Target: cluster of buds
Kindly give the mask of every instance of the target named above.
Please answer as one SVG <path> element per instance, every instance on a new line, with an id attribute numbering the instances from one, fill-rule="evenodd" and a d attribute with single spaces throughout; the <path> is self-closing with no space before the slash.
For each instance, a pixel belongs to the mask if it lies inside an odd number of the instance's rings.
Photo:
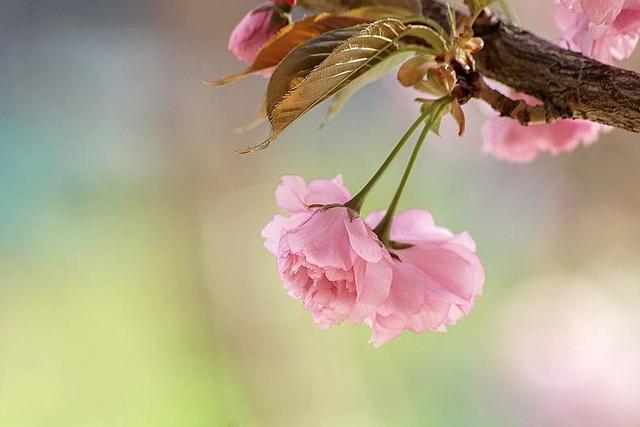
<path id="1" fill-rule="evenodd" d="M 480 11 L 457 21 L 452 12 L 450 19 L 450 31 L 448 35 L 440 28 L 433 29 L 439 32 L 439 38 L 429 38 L 430 46 L 424 53 L 419 53 L 405 62 L 398 71 L 397 79 L 404 87 L 411 87 L 427 95 L 428 99 L 419 98 L 427 107 L 436 99 L 452 96 L 453 100 L 448 107 L 448 111 L 458 124 L 460 136 L 464 133 L 466 120 L 461 106 L 474 96 L 476 83 L 480 76 L 475 69 L 475 61 L 473 55 L 481 50 L 484 46 L 483 39 L 475 37 L 472 28 L 475 20 L 484 12 Z M 470 5 L 472 11 L 480 5 Z"/>

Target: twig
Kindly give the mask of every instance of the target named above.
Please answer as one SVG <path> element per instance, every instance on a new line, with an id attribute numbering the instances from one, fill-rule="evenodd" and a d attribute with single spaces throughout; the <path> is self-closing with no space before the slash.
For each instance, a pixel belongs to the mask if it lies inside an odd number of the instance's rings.
<path id="1" fill-rule="evenodd" d="M 496 90 L 488 86 L 482 78 L 477 80 L 475 97 L 479 98 L 487 103 L 503 117 L 509 117 L 519 121 L 521 124 L 526 126 L 530 124 L 550 122 L 557 120 L 552 111 L 548 111 L 543 104 L 534 106 L 528 104 L 522 100 L 514 100 L 508 97 Z"/>

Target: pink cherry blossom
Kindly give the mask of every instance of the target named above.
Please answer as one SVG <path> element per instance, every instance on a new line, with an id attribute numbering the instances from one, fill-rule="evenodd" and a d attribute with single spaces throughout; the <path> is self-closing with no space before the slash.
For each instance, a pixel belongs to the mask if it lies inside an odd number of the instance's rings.
<path id="1" fill-rule="evenodd" d="M 277 32 L 288 24 L 288 20 L 279 12 L 285 9 L 295 6 L 296 0 L 269 0 L 248 13 L 238 24 L 231 34 L 228 45 L 228 49 L 234 53 L 238 58 L 248 64 L 252 64 L 256 58 L 261 49 Z"/>
<path id="2" fill-rule="evenodd" d="M 593 143 L 597 140 L 599 133 L 604 127 L 592 122 L 581 120 L 561 120 L 546 124 L 535 124 L 524 126 L 514 119 L 502 117 L 494 117 L 485 124 L 483 131 L 485 144 L 484 145 L 485 152 L 489 153 L 501 159 L 522 163 L 526 163 L 535 160 L 543 151 L 555 155 L 573 150 L 581 144 L 588 145 Z M 513 99 L 523 100 L 532 106 L 540 104 L 538 99 L 506 89 L 507 94 Z"/>
<path id="3" fill-rule="evenodd" d="M 610 25 L 615 19 L 621 11 L 627 0 L 561 0 L 561 3 L 566 7 L 575 11 L 582 12 L 595 24 L 605 24 Z"/>
<path id="4" fill-rule="evenodd" d="M 303 302 L 303 306 L 312 313 L 314 320 L 322 329 L 349 320 L 354 323 L 359 323 L 372 314 L 388 297 L 392 274 L 390 255 L 372 231 L 355 212 L 338 204 L 347 202 L 350 198 L 339 177 L 332 181 L 319 180 L 306 185 L 300 177 L 285 177 L 275 193 L 279 207 L 290 212 L 289 217 L 277 216 L 263 229 L 266 247 L 275 252 L 280 276 L 290 296 Z"/>
<path id="5" fill-rule="evenodd" d="M 431 215 L 424 210 L 410 210 L 397 215 L 394 219 L 390 235 L 391 239 L 403 249 L 393 249 L 393 275 L 389 297 L 381 307 L 367 321 L 373 329 L 371 341 L 377 348 L 407 330 L 415 333 L 432 332 L 445 332 L 448 325 L 454 325 L 462 317 L 470 312 L 474 306 L 475 298 L 482 293 L 484 281 L 484 270 L 476 253 L 475 241 L 466 233 L 454 235 L 446 229 L 436 226 Z M 372 227 L 381 221 L 383 213 L 374 213 L 367 218 L 367 223 Z"/>
<path id="6" fill-rule="evenodd" d="M 640 0 L 616 0 L 612 1 L 598 0 L 592 0 L 572 1 L 564 0 L 557 5 L 555 17 L 557 23 L 569 48 L 584 54 L 605 63 L 611 64 L 615 60 L 622 60 L 628 58 L 636 48 L 640 35 Z"/>
<path id="7" fill-rule="evenodd" d="M 278 249 L 278 245 L 283 234 L 306 221 L 322 205 L 337 203 L 346 203 L 350 198 L 349 190 L 343 184 L 342 176 L 339 175 L 332 180 L 314 180 L 307 185 L 302 177 L 296 176 L 283 176 L 276 190 L 276 203 L 278 208 L 289 213 L 289 216 L 275 215 L 271 222 L 261 231 L 265 247 L 275 255 Z"/>
<path id="8" fill-rule="evenodd" d="M 615 59 L 621 60 L 629 57 L 635 48 L 640 37 L 640 0 L 560 0 L 556 10 L 556 22 L 563 34 L 564 43 L 567 47 L 610 65 Z M 554 155 L 573 150 L 581 144 L 587 145 L 596 141 L 600 131 L 609 131 L 608 127 L 581 120 L 562 120 L 547 124 L 536 124 L 525 127 L 510 118 L 493 118 L 488 121 L 484 128 L 485 151 L 499 158 L 524 163 L 535 160 L 541 152 L 548 152 Z M 508 95 L 515 99 L 521 99 L 533 106 L 541 103 L 534 98 L 508 90 L 504 90 Z"/>

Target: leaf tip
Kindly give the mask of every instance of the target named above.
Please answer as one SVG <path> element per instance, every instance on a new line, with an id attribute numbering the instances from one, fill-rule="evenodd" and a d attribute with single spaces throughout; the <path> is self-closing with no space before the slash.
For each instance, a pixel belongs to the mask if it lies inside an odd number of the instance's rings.
<path id="1" fill-rule="evenodd" d="M 238 149 L 233 149 L 236 153 L 244 155 L 244 154 L 248 154 L 263 150 L 267 148 L 273 141 L 275 139 L 274 136 L 271 136 L 264 141 L 260 143 L 249 146 L 244 148 Z"/>
<path id="2" fill-rule="evenodd" d="M 253 72 L 248 70 L 237 74 L 235 74 L 218 79 L 214 80 L 202 80 L 202 83 L 206 86 L 211 87 L 215 87 L 224 86 L 233 83 L 242 79 L 243 79 Z"/>

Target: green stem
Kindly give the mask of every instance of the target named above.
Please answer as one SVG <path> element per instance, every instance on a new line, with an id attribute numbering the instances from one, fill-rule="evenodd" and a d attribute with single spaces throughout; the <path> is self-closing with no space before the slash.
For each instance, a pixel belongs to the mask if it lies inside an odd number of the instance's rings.
<path id="1" fill-rule="evenodd" d="M 423 121 L 429 116 L 430 111 L 424 111 L 419 117 L 411 126 L 391 152 L 387 158 L 374 175 L 358 194 L 357 194 L 348 202 L 344 206 L 352 209 L 359 213 L 361 210 L 367 195 L 381 177 L 403 147 Z"/>
<path id="2" fill-rule="evenodd" d="M 448 98 L 443 98 L 435 103 L 427 110 L 430 114 L 429 118 L 422 131 L 417 141 L 406 168 L 400 183 L 383 219 L 374 230 L 380 240 L 385 246 L 389 246 L 389 235 L 391 224 L 401 196 L 408 181 L 420 151 L 429 133 L 439 118 L 443 110 L 451 100 Z"/>
<path id="3" fill-rule="evenodd" d="M 511 23 L 518 24 L 519 20 L 514 8 L 511 4 L 510 0 L 499 0 L 499 1 L 501 8 L 508 19 Z"/>

